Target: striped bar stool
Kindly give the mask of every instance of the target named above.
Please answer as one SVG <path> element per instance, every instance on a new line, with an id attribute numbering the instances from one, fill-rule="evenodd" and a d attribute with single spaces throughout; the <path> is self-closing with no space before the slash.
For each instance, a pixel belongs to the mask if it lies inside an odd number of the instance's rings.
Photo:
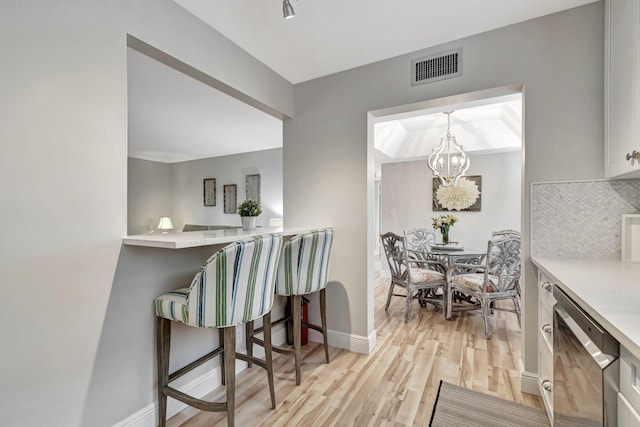
<path id="1" fill-rule="evenodd" d="M 273 304 L 274 286 L 282 245 L 282 235 L 269 234 L 231 243 L 211 256 L 194 278 L 188 288 L 184 288 L 162 295 L 155 300 L 157 323 L 156 339 L 157 345 L 159 426 L 166 426 L 167 397 L 171 397 L 201 410 L 219 412 L 227 411 L 227 425 L 234 426 L 235 394 L 235 358 L 255 363 L 267 370 L 272 406 L 275 410 L 271 345 L 270 312 Z M 173 321 L 200 328 L 220 328 L 220 347 L 169 375 L 170 336 Z M 226 402 L 210 402 L 195 398 L 171 387 L 169 383 L 222 352 L 222 383 L 226 385 Z M 266 360 L 254 358 L 250 355 L 239 354 L 235 352 L 236 325 L 254 320 L 261 317 L 266 326 L 264 333 Z"/>
<path id="2" fill-rule="evenodd" d="M 333 229 L 327 228 L 296 235 L 284 244 L 279 264 L 275 291 L 277 295 L 287 296 L 289 299 L 290 315 L 271 324 L 271 327 L 286 321 L 293 328 L 293 349 L 284 347 L 273 346 L 273 351 L 281 353 L 294 353 L 296 376 L 296 385 L 300 385 L 301 381 L 300 361 L 302 312 L 301 305 L 303 295 L 319 292 L 320 304 L 321 326 L 304 322 L 303 326 L 322 332 L 323 338 L 326 362 L 330 362 L 327 335 L 326 310 L 326 289 L 329 264 L 334 234 Z M 246 322 L 247 355 L 252 355 L 252 344 L 267 345 L 255 335 L 263 331 L 263 328 L 254 329 L 254 322 Z"/>

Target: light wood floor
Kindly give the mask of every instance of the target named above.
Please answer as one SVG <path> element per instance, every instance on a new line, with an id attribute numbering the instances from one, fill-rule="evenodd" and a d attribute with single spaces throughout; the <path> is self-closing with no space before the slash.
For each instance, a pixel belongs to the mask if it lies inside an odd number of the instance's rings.
<path id="1" fill-rule="evenodd" d="M 277 409 L 271 411 L 265 371 L 257 366 L 237 374 L 236 395 L 236 425 L 244 427 L 257 426 L 420 426 L 428 425 L 440 380 L 531 406 L 543 408 L 540 397 L 520 393 L 519 363 L 521 334 L 514 314 L 497 311 L 492 340 L 484 339 L 482 320 L 479 312 L 460 313 L 448 322 L 432 307 L 422 308 L 415 302 L 409 324 L 403 324 L 404 298 L 394 297 L 386 314 L 384 308 L 388 286 L 388 279 L 377 279 L 375 293 L 375 326 L 377 330 L 377 347 L 369 356 L 331 347 L 331 364 L 325 364 L 322 345 L 311 343 L 303 347 L 302 384 L 296 388 L 292 358 L 278 354 L 274 359 L 274 369 Z M 225 425 L 226 413 L 209 413 L 188 408 L 168 421 L 170 427 L 199 427 Z M 223 387 L 208 395 L 207 399 L 224 400 Z"/>

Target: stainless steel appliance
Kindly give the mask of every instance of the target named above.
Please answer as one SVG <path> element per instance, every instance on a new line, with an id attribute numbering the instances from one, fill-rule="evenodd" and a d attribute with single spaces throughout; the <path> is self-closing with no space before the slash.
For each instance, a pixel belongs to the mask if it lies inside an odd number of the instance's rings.
<path id="1" fill-rule="evenodd" d="M 619 343 L 564 292 L 556 286 L 553 293 L 558 303 L 554 306 L 553 387 L 554 427 L 573 426 L 608 426 L 613 427 L 617 425 L 617 394 L 619 387 Z"/>

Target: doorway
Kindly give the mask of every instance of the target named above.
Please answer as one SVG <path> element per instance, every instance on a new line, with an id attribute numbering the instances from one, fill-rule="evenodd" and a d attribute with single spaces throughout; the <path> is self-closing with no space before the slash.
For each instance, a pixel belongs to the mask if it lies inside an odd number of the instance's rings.
<path id="1" fill-rule="evenodd" d="M 493 230 L 508 229 L 522 230 L 523 221 L 524 167 L 524 94 L 522 86 L 508 86 L 431 100 L 368 112 L 368 142 L 370 189 L 368 206 L 373 212 L 369 216 L 368 281 L 369 313 L 374 313 L 373 299 L 376 273 L 375 262 L 379 259 L 380 275 L 388 277 L 388 266 L 379 248 L 380 234 L 389 231 L 402 235 L 403 230 L 419 227 L 431 228 L 432 218 L 450 213 L 458 217 L 458 222 L 452 230 L 453 240 L 458 240 L 467 247 L 485 248 Z M 446 133 L 447 121 L 445 112 L 451 112 L 451 131 L 470 156 L 471 166 L 466 177 L 480 177 L 480 209 L 473 211 L 446 211 L 434 201 L 433 176 L 427 165 L 426 158 Z M 372 329 L 376 329 L 371 315 Z"/>

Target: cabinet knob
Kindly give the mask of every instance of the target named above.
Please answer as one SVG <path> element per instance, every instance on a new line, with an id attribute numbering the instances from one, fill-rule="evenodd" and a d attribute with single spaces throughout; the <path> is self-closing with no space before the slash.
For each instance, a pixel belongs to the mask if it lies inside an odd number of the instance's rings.
<path id="1" fill-rule="evenodd" d="M 552 328 L 550 324 L 546 324 L 541 327 L 541 328 L 545 333 L 550 334 L 552 332 Z"/>
<path id="2" fill-rule="evenodd" d="M 634 150 L 630 153 L 627 153 L 626 156 L 626 160 L 631 162 L 632 166 L 634 164 L 635 160 L 640 160 L 640 152 L 636 151 L 638 150 Z"/>
<path id="3" fill-rule="evenodd" d="M 550 282 L 545 282 L 542 284 L 542 288 L 548 292 L 552 292 L 552 286 Z"/>
<path id="4" fill-rule="evenodd" d="M 551 381 L 547 380 L 543 380 L 541 384 L 544 389 L 549 392 L 552 392 L 552 385 Z"/>

